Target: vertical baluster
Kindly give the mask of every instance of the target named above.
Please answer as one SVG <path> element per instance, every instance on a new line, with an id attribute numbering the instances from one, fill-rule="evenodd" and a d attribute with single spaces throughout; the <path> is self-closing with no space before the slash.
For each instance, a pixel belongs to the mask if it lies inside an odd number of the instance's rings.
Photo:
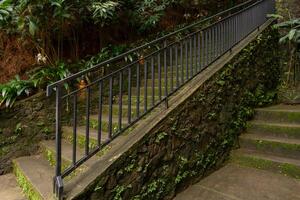
<path id="1" fill-rule="evenodd" d="M 208 66 L 209 62 L 208 60 L 209 56 L 209 46 L 208 48 L 209 44 L 208 31 L 208 29 L 206 29 L 205 32 L 205 66 Z"/>
<path id="2" fill-rule="evenodd" d="M 234 27 L 233 16 L 231 19 L 231 47 L 235 46 L 234 45 Z"/>
<path id="3" fill-rule="evenodd" d="M 193 75 L 193 41 L 192 36 L 190 36 L 189 41 L 190 51 L 189 56 L 190 54 L 190 72 L 189 77 L 190 79 Z"/>
<path id="4" fill-rule="evenodd" d="M 205 55 L 204 57 L 205 53 L 205 45 L 204 41 L 205 41 L 204 37 L 204 33 L 205 32 L 201 31 L 201 47 L 200 51 L 201 55 L 201 66 L 200 70 L 202 70 L 205 66 Z"/>
<path id="5" fill-rule="evenodd" d="M 237 16 L 234 16 L 233 19 L 233 42 L 235 46 L 237 43 Z"/>
<path id="6" fill-rule="evenodd" d="M 179 66 L 178 59 L 178 43 L 176 43 L 175 48 L 175 59 L 176 73 L 176 88 L 180 87 L 179 86 L 179 68 L 178 64 Z"/>
<path id="7" fill-rule="evenodd" d="M 198 51 L 197 58 L 197 64 L 198 62 L 197 67 L 198 65 L 197 70 L 198 68 L 197 73 L 200 72 L 201 68 L 201 59 L 202 61 L 201 56 L 201 32 L 198 32 L 198 49 L 197 47 Z"/>
<path id="8" fill-rule="evenodd" d="M 195 65 L 194 70 L 194 76 L 197 72 L 197 34 L 194 34 L 193 38 L 194 36 L 194 67 Z"/>
<path id="9" fill-rule="evenodd" d="M 228 22 L 229 20 L 228 25 L 229 38 L 229 42 L 228 49 L 231 50 L 232 48 L 232 38 L 231 40 L 232 36 L 231 25 L 231 19 L 233 18 L 229 18 Z"/>
<path id="10" fill-rule="evenodd" d="M 154 91 L 155 83 L 155 74 L 154 61 L 154 57 L 151 57 L 151 71 L 152 75 L 151 77 L 152 81 L 151 79 L 152 83 L 152 107 L 154 107 L 155 103 L 155 89 Z"/>
<path id="11" fill-rule="evenodd" d="M 234 34 L 235 30 L 234 26 L 235 28 L 234 21 L 235 16 L 233 16 L 232 19 L 232 43 L 234 47 L 235 43 L 235 37 L 234 35 L 235 33 Z"/>
<path id="12" fill-rule="evenodd" d="M 122 113 L 123 109 L 122 101 L 123 99 L 123 71 L 120 71 L 119 76 L 119 111 L 118 116 L 119 114 L 118 119 L 118 127 L 121 132 L 122 129 L 122 119 L 123 111 Z"/>
<path id="13" fill-rule="evenodd" d="M 226 28 L 226 51 L 230 50 L 229 49 L 229 34 L 230 36 L 229 27 L 228 29 L 229 25 L 229 21 L 230 20 L 226 19 L 226 26 L 225 24 Z"/>
<path id="14" fill-rule="evenodd" d="M 166 50 L 167 46 L 167 42 L 165 40 L 164 42 L 164 70 L 165 76 L 164 78 L 165 82 L 165 86 L 164 84 L 165 88 L 165 97 L 169 96 L 168 95 L 168 73 L 167 58 L 167 48 Z"/>
<path id="15" fill-rule="evenodd" d="M 161 84 L 161 55 L 159 51 L 158 56 L 158 85 L 159 89 L 158 87 L 159 91 L 159 99 L 161 102 L 162 98 L 162 93 L 161 89 L 162 91 Z"/>
<path id="16" fill-rule="evenodd" d="M 131 98 L 132 94 L 130 93 L 132 93 L 131 84 L 132 80 L 131 75 L 132 77 L 131 70 L 131 65 L 128 69 L 128 124 L 131 124 Z"/>
<path id="17" fill-rule="evenodd" d="M 137 81 L 137 95 L 136 110 L 136 115 L 138 119 L 140 116 L 140 65 L 138 62 L 137 67 L 136 73 Z"/>
<path id="18" fill-rule="evenodd" d="M 220 26 L 221 22 L 219 21 L 217 25 L 217 57 L 220 57 L 221 56 L 220 45 Z"/>
<path id="19" fill-rule="evenodd" d="M 223 54 L 226 53 L 226 21 L 225 19 L 222 23 L 222 48 Z"/>
<path id="20" fill-rule="evenodd" d="M 216 48 L 216 26 L 212 26 L 211 28 L 212 36 L 212 43 L 211 48 L 212 46 L 211 50 L 212 48 L 211 59 L 211 63 L 215 60 Z"/>
<path id="21" fill-rule="evenodd" d="M 85 155 L 88 155 L 89 153 L 89 139 L 90 123 L 90 101 L 91 89 L 89 86 L 87 89 L 86 107 L 86 128 L 85 149 Z"/>
<path id="22" fill-rule="evenodd" d="M 144 82 L 145 80 L 144 85 L 144 112 L 146 113 L 148 109 L 147 107 L 148 105 L 147 106 L 148 102 L 148 62 L 149 61 L 145 60 L 144 67 Z"/>
<path id="23" fill-rule="evenodd" d="M 169 51 L 170 55 L 169 58 L 170 56 L 170 66 L 171 70 L 170 68 L 171 72 L 171 77 L 170 86 L 171 90 L 170 88 L 171 92 L 172 92 L 174 88 L 173 87 L 174 78 L 173 75 L 174 74 L 173 67 L 173 46 L 168 47 L 170 48 L 170 53 Z"/>
<path id="24" fill-rule="evenodd" d="M 102 117 L 103 101 L 103 83 L 101 80 L 99 83 L 99 100 L 98 111 L 99 109 L 98 118 L 98 132 L 97 137 L 98 147 L 102 146 L 101 145 L 102 131 Z"/>
<path id="25" fill-rule="evenodd" d="M 76 92 L 73 96 L 73 152 L 72 161 L 74 167 L 76 164 L 77 159 L 76 157 L 77 141 L 77 94 Z"/>
<path id="26" fill-rule="evenodd" d="M 112 108 L 113 104 L 113 78 L 114 77 L 110 76 L 109 81 L 109 126 L 108 130 L 109 136 L 110 141 L 112 139 L 113 131 L 113 120 L 112 116 L 113 110 L 112 112 L 113 106 Z"/>
<path id="27" fill-rule="evenodd" d="M 212 56 L 213 48 L 212 50 L 213 42 L 212 33 L 212 29 L 210 26 L 208 30 L 209 32 L 209 46 L 208 44 L 209 48 L 209 54 L 208 65 L 210 65 L 212 60 Z"/>
<path id="28" fill-rule="evenodd" d="M 189 65 L 188 58 L 188 41 L 185 41 L 185 59 L 186 63 L 185 61 L 186 67 L 186 80 L 188 80 L 189 76 L 189 67 L 188 63 Z"/>
<path id="29" fill-rule="evenodd" d="M 221 22 L 222 24 L 221 20 L 218 24 L 218 56 L 221 56 L 222 55 L 221 48 Z"/>
<path id="30" fill-rule="evenodd" d="M 183 43 L 182 45 L 183 41 L 180 41 L 180 58 L 181 72 L 181 84 L 185 83 L 184 82 L 184 69 L 183 62 L 184 64 L 183 57 Z"/>

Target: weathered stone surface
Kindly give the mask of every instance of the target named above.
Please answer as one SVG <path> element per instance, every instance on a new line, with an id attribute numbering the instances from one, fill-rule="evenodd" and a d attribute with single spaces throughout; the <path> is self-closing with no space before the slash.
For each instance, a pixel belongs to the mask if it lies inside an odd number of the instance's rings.
<path id="1" fill-rule="evenodd" d="M 1 108 L 0 113 L 0 174 L 4 174 L 11 171 L 12 167 L 11 163 L 12 159 L 22 156 L 24 156 L 32 154 L 38 150 L 38 145 L 41 140 L 53 137 L 53 125 L 55 121 L 54 114 L 54 105 L 52 99 L 48 99 L 44 93 L 39 93 L 27 99 L 16 102 L 14 106 L 9 109 Z"/>
<path id="2" fill-rule="evenodd" d="M 284 176 L 261 170 L 230 164 L 190 187 L 182 193 L 178 194 L 174 200 L 207 200 L 251 200 L 255 199 L 264 200 L 276 200 L 289 199 L 293 200 L 300 199 L 300 182 L 296 180 Z"/>
<path id="3" fill-rule="evenodd" d="M 17 186 L 16 177 L 12 174 L 8 174 L 6 175 L 0 176 L 0 181 L 1 185 L 0 190 L 0 196 L 2 200 L 24 200 L 27 199 L 23 196 L 22 191 L 18 185 Z"/>

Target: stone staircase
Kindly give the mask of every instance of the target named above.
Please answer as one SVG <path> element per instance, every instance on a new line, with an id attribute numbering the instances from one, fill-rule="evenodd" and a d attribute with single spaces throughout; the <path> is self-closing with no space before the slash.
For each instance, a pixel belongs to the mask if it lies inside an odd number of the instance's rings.
<path id="1" fill-rule="evenodd" d="M 53 184 L 54 168 L 56 160 L 56 148 L 55 140 L 50 140 L 40 142 L 40 151 L 38 155 L 29 156 L 18 158 L 13 161 L 13 170 L 19 185 L 28 199 L 37 200 L 44 199 L 46 200 L 55 198 L 53 194 Z M 147 92 L 150 96 L 147 100 L 147 105 L 150 106 L 159 102 L 160 97 L 158 73 L 155 73 L 154 88 L 152 90 L 152 84 L 151 73 L 146 85 L 145 80 L 141 80 L 140 89 L 140 103 L 139 105 L 140 113 L 143 113 L 145 103 L 144 99 L 145 87 L 147 84 Z M 63 170 L 72 165 L 73 147 L 73 127 L 64 126 L 62 129 L 63 134 L 62 147 L 62 168 Z M 79 168 L 65 179 L 65 186 L 73 178 L 86 170 L 98 161 L 100 157 L 109 152 L 110 148 L 116 144 L 113 140 L 109 145 L 102 149 L 97 155 L 92 157 Z M 97 146 L 98 119 L 98 114 L 96 113 L 90 115 L 90 135 L 89 142 L 90 150 Z M 77 150 L 76 154 L 79 159 L 85 155 L 84 149 L 85 143 L 86 126 L 84 125 L 77 127 Z M 104 142 L 108 140 L 109 118 L 109 105 L 103 105 L 102 109 L 102 128 L 101 141 Z M 137 99 L 138 89 L 134 86 L 132 87 L 131 108 L 132 122 L 137 116 Z M 122 110 L 122 127 L 128 125 L 128 95 L 123 95 L 122 100 L 123 107 Z M 112 129 L 115 130 L 119 125 L 118 117 L 119 111 L 119 99 L 115 99 L 113 106 L 113 118 Z M 169 71 L 167 72 L 168 76 L 168 91 L 170 91 L 171 87 L 176 88 L 176 80 L 174 76 L 175 71 Z M 165 92 L 165 84 L 163 68 L 162 67 L 161 78 L 161 97 L 164 98 Z M 134 127 L 121 135 L 118 137 L 124 137 L 132 131 Z M 186 69 L 184 66 L 183 75 L 186 81 Z M 197 65 L 194 62 L 193 70 L 195 73 Z"/>
<path id="2" fill-rule="evenodd" d="M 246 132 L 240 136 L 240 148 L 232 153 L 232 161 L 239 164 L 282 174 L 298 179 L 300 179 L 300 105 L 278 105 L 269 107 L 256 109 L 256 112 L 254 120 L 248 123 L 248 127 Z"/>

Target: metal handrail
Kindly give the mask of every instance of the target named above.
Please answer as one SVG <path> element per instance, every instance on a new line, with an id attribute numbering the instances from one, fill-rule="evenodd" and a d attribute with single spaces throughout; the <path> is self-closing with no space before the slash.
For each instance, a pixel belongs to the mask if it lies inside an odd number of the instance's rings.
<path id="1" fill-rule="evenodd" d="M 230 50 L 247 36 L 267 21 L 266 15 L 275 12 L 275 5 L 274 0 L 257 0 L 246 2 L 188 26 L 113 58 L 87 70 L 78 73 L 48 86 L 48 96 L 55 87 L 56 91 L 56 161 L 54 181 L 54 191 L 61 200 L 63 193 L 63 179 L 100 151 L 122 133 L 132 126 L 144 116 L 164 101 L 168 107 L 168 98 L 185 84 Z M 96 71 L 104 65 L 109 64 L 143 48 L 161 41 L 162 46 L 146 55 L 141 63 L 140 59 L 129 63 L 110 73 L 99 76 L 83 87 L 64 92 L 63 85 L 78 78 Z M 70 102 L 72 111 L 68 120 L 72 127 L 72 162 L 66 169 L 62 169 L 62 137 L 63 113 L 64 105 Z M 176 40 L 170 40 L 170 37 L 210 20 L 225 13 L 229 14 L 219 19 L 209 25 L 195 30 Z M 84 129 L 84 155 L 78 158 L 77 151 L 78 128 L 81 122 Z M 96 144 L 94 148 L 90 146 L 91 130 L 96 127 Z M 92 113 L 95 113 L 96 126 L 91 128 Z M 78 111 L 83 104 L 85 114 L 79 115 Z M 236 8 L 240 8 L 237 12 L 230 13 Z M 107 113 L 102 109 L 107 106 Z M 105 122 L 104 117 L 109 118 Z M 112 112 L 117 109 L 117 113 Z M 80 119 L 80 115 L 85 117 Z"/>
<path id="2" fill-rule="evenodd" d="M 47 96 L 50 96 L 54 88 L 67 82 L 78 78 L 88 73 L 95 71 L 99 69 L 99 67 L 102 67 L 117 60 L 121 59 L 131 54 L 148 46 L 155 44 L 164 40 L 179 33 L 201 24 L 205 23 L 217 17 L 225 14 L 242 7 L 250 3 L 256 2 L 260 2 L 260 0 L 249 0 L 245 2 L 235 6 L 231 8 L 220 12 L 197 22 L 191 24 L 184 27 L 159 38 L 135 48 L 128 51 L 119 55 L 109 59 L 90 68 L 81 71 L 56 82 L 48 85 L 47 90 Z"/>

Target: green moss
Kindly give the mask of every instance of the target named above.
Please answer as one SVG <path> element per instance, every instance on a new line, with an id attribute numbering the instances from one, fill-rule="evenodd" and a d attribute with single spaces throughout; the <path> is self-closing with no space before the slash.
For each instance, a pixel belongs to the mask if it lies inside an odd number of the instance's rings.
<path id="1" fill-rule="evenodd" d="M 231 157 L 231 161 L 238 164 L 249 167 L 251 167 L 264 170 L 268 170 L 282 174 L 298 179 L 300 179 L 300 167 L 291 164 L 285 163 L 279 163 L 268 160 L 263 159 L 254 157 L 252 156 L 235 155 Z"/>
<path id="2" fill-rule="evenodd" d="M 267 124 L 268 123 L 262 124 L 258 124 L 249 122 L 248 125 L 249 130 L 252 129 L 254 130 L 252 131 L 258 131 L 264 133 L 271 133 L 275 135 L 286 135 L 293 138 L 298 138 L 300 137 L 299 134 L 300 128 L 294 127 L 282 126 L 278 126 Z"/>
<path id="3" fill-rule="evenodd" d="M 271 110 L 258 110 L 257 112 L 258 116 L 262 119 L 270 119 L 270 118 L 276 121 L 280 121 L 295 122 L 299 122 L 300 118 L 300 112 L 276 111 L 275 109 L 274 111 L 270 109 Z"/>
<path id="4" fill-rule="evenodd" d="M 114 105 L 112 110 L 113 116 L 118 117 L 119 115 L 119 105 Z M 125 105 L 125 107 L 123 104 L 122 109 L 122 117 L 124 117 L 124 118 L 128 116 L 128 106 Z M 110 106 L 106 105 L 102 107 L 103 111 L 103 114 L 106 116 L 108 116 L 109 111 L 109 107 Z M 132 106 L 131 109 L 131 116 L 134 117 L 136 116 L 137 111 L 135 106 Z"/>
<path id="5" fill-rule="evenodd" d="M 106 154 L 112 147 L 109 145 L 106 146 L 100 150 L 97 154 L 98 157 L 100 157 Z"/>
<path id="6" fill-rule="evenodd" d="M 262 140 L 247 140 L 247 142 L 252 143 L 253 143 L 257 149 L 262 150 L 277 150 L 283 152 L 281 153 L 289 152 L 300 151 L 300 145 L 296 144 L 292 144 L 288 143 L 278 142 Z"/>
<path id="7" fill-rule="evenodd" d="M 77 138 L 76 138 L 78 146 L 83 149 L 85 148 L 86 137 L 80 134 L 77 134 Z M 64 131 L 63 136 L 64 138 L 72 144 L 74 140 L 73 134 L 72 132 Z M 89 148 L 92 149 L 96 148 L 98 144 L 97 140 L 91 137 L 89 139 Z"/>
<path id="8" fill-rule="evenodd" d="M 30 182 L 22 172 L 19 168 L 19 167 L 16 162 L 13 162 L 13 170 L 16 177 L 18 183 L 22 189 L 23 192 L 29 200 L 41 200 L 43 199 L 39 193 L 39 192 L 36 191 Z"/>
<path id="9" fill-rule="evenodd" d="M 94 129 L 97 129 L 98 127 L 98 120 L 96 119 L 90 119 L 90 127 Z M 102 121 L 102 131 L 107 132 L 109 132 L 109 122 L 107 121 Z M 113 132 L 117 132 L 115 131 L 118 130 L 118 122 L 114 121 L 113 120 L 112 127 Z M 123 121 L 124 122 L 122 122 L 124 127 L 126 124 L 123 123 L 125 123 L 127 123 Z"/>
<path id="10" fill-rule="evenodd" d="M 56 161 L 55 156 L 56 156 L 55 152 L 51 150 L 44 147 L 42 147 L 42 152 L 45 159 L 49 162 L 51 166 L 55 166 L 56 165 Z M 85 166 L 81 166 L 71 173 L 65 180 L 69 180 L 81 173 L 85 170 L 86 170 L 86 168 Z M 72 165 L 72 162 L 63 158 L 62 159 L 62 171 L 66 170 L 66 169 Z"/>

